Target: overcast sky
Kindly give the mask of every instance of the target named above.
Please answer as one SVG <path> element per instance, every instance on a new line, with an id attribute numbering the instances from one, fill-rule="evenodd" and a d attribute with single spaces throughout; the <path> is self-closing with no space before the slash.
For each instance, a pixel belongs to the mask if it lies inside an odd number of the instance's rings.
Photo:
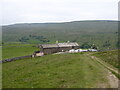
<path id="1" fill-rule="evenodd" d="M 118 18 L 118 1 L 120 0 L 2 0 L 2 20 L 2 24 L 7 25 L 7 24 L 22 23 L 37 23 L 54 22 L 67 22 L 71 21 L 88 20 L 117 20 Z"/>

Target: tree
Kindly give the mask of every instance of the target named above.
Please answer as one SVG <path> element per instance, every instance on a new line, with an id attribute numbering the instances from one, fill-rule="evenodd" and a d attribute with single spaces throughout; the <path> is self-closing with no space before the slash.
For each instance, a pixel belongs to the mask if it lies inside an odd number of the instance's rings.
<path id="1" fill-rule="evenodd" d="M 103 47 L 110 47 L 111 45 L 109 41 L 106 41 L 103 45 Z"/>
<path id="2" fill-rule="evenodd" d="M 91 48 L 91 45 L 90 45 L 86 42 L 84 43 L 80 46 L 80 48 L 85 49 Z"/>
<path id="3" fill-rule="evenodd" d="M 26 42 L 30 39 L 29 38 L 25 36 L 20 39 L 18 40 L 21 42 Z"/>
<path id="4" fill-rule="evenodd" d="M 117 41 L 116 46 L 118 48 L 120 48 L 120 41 Z"/>
<path id="5" fill-rule="evenodd" d="M 4 45 L 4 42 L 2 42 L 2 45 Z"/>
<path id="6" fill-rule="evenodd" d="M 96 45 L 94 43 L 91 48 L 94 49 L 98 49 Z"/>

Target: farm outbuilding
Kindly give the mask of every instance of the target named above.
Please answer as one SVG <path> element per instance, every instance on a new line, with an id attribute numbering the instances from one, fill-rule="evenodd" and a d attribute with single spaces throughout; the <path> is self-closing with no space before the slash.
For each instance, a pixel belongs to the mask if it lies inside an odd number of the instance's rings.
<path id="1" fill-rule="evenodd" d="M 40 51 L 44 53 L 45 55 L 59 52 L 63 52 L 68 51 L 72 49 L 78 49 L 79 48 L 79 44 L 75 42 L 66 42 L 68 43 L 63 43 L 49 44 L 43 44 L 39 45 Z"/>
<path id="2" fill-rule="evenodd" d="M 32 54 L 32 58 L 33 57 L 43 56 L 44 54 L 44 53 L 40 51 L 36 51 Z"/>

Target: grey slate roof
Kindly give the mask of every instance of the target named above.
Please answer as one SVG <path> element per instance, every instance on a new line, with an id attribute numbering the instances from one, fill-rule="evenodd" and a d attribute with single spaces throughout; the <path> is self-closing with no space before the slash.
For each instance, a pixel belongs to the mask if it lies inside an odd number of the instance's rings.
<path id="1" fill-rule="evenodd" d="M 79 46 L 78 43 L 74 42 L 76 43 L 58 43 L 58 46 L 61 47 L 70 47 L 75 46 Z"/>
<path id="2" fill-rule="evenodd" d="M 79 46 L 78 43 L 74 42 L 69 42 L 67 43 L 62 43 L 50 44 L 43 44 L 39 46 L 43 48 L 47 48 L 60 47 L 66 47 Z"/>

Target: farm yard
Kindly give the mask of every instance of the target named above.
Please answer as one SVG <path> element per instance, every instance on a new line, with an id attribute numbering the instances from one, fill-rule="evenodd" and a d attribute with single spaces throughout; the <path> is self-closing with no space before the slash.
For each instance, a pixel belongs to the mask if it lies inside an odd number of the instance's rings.
<path id="1" fill-rule="evenodd" d="M 3 88 L 47 88 L 117 88 L 118 86 L 118 81 L 117 77 L 101 64 L 95 59 L 90 57 L 93 56 L 99 58 L 104 61 L 104 59 L 110 60 L 106 58 L 105 59 L 105 54 L 101 59 L 99 56 L 100 54 L 98 53 L 104 54 L 104 52 L 81 52 L 79 53 L 73 53 L 61 54 L 57 55 L 57 54 L 42 56 L 43 57 L 29 58 L 20 60 L 6 63 L 3 63 Z M 24 53 L 20 53 L 16 47 L 12 47 L 16 49 L 12 49 L 10 50 L 12 51 L 14 50 L 14 52 L 18 51 L 19 53 L 17 54 L 16 52 L 16 56 L 20 55 L 20 56 L 24 54 L 26 51 L 29 54 L 38 48 L 32 47 L 32 45 L 27 45 L 30 47 L 25 49 L 24 48 L 20 50 Z M 112 54 L 111 55 L 111 59 L 113 55 L 114 59 L 110 62 L 116 62 L 117 60 L 117 58 L 115 58 L 118 55 Z M 118 52 L 116 51 L 109 51 L 107 55 L 110 53 L 116 53 Z M 10 51 L 8 52 L 8 56 L 4 57 L 5 58 L 9 57 Z M 115 68 L 116 68 L 113 64 L 112 66 Z M 113 81 L 111 84 L 111 80 Z"/>
<path id="2" fill-rule="evenodd" d="M 95 52 L 99 50 L 93 49 L 79 49 L 79 44 L 75 42 L 64 42 L 64 43 L 48 44 L 38 44 L 40 45 L 34 44 L 28 44 L 16 43 L 12 44 L 14 43 L 9 44 L 11 43 L 7 44 L 9 43 L 3 45 L 2 48 L 2 53 L 3 51 L 2 59 L 0 60 L 4 60 L 1 62 L 4 62 L 16 60 L 21 59 L 25 57 L 31 57 L 42 56 L 44 55 L 56 53 L 57 54 L 64 53 L 62 54 L 67 53 L 71 53 L 86 52 L 90 52 L 88 51 Z"/>

